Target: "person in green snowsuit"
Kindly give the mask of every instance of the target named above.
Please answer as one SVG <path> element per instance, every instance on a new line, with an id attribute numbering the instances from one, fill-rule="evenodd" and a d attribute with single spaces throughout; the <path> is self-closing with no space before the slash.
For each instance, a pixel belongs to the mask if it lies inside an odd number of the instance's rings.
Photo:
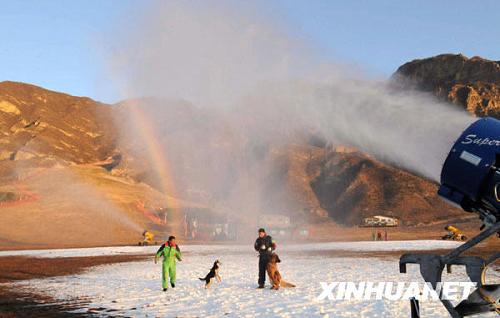
<path id="1" fill-rule="evenodd" d="M 167 291 L 168 287 L 168 283 L 169 277 L 172 288 L 175 288 L 176 276 L 176 260 L 181 261 L 181 253 L 179 248 L 176 244 L 174 236 L 170 236 L 167 242 L 161 245 L 156 254 L 155 259 L 155 265 L 159 258 L 163 255 L 162 274 L 162 283 L 163 291 Z"/>

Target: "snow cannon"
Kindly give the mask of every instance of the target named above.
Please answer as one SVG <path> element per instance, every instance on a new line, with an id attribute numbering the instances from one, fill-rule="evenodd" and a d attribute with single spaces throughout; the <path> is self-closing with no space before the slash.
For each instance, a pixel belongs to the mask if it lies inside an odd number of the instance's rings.
<path id="1" fill-rule="evenodd" d="M 437 194 L 460 207 L 465 211 L 478 213 L 486 226 L 490 226 L 500 221 L 500 121 L 493 118 L 484 118 L 476 121 L 465 130 L 452 147 L 444 163 L 441 174 L 441 184 Z"/>
<path id="2" fill-rule="evenodd" d="M 420 268 L 420 274 L 436 291 L 442 303 L 452 318 L 458 318 L 490 312 L 500 313 L 500 284 L 489 284 L 485 281 L 487 268 L 500 258 L 500 252 L 496 251 L 489 257 L 485 259 L 475 256 L 461 256 L 465 252 L 491 236 L 500 233 L 500 121 L 492 118 L 483 118 L 472 123 L 459 137 L 452 147 L 443 165 L 441 176 L 441 183 L 437 193 L 443 198 L 466 211 L 476 213 L 483 222 L 480 233 L 461 245 L 444 255 L 434 254 L 403 254 L 400 259 L 400 273 L 406 273 L 408 264 L 418 264 Z M 476 283 L 476 288 L 468 297 L 455 305 L 443 295 L 441 285 L 444 268 L 451 274 L 452 266 L 465 266 L 465 272 L 472 283 Z M 411 318 L 420 318 L 420 306 L 418 298 L 413 298 L 410 303 Z"/>

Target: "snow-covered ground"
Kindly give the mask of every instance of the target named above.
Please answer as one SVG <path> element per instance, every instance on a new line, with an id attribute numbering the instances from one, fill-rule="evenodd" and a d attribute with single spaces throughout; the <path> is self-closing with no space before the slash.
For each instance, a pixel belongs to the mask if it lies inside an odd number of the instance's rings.
<path id="1" fill-rule="evenodd" d="M 371 257 L 336 257 L 334 250 L 420 250 L 434 248 L 452 247 L 453 242 L 431 241 L 413 241 L 409 242 L 364 242 L 311 244 L 282 246 L 278 251 L 282 260 L 280 270 L 285 280 L 295 283 L 298 287 L 276 291 L 268 289 L 260 290 L 256 289 L 258 259 L 250 246 L 183 246 L 184 260 L 177 265 L 177 287 L 162 293 L 160 279 L 161 264 L 154 265 L 153 260 L 105 265 L 92 268 L 84 274 L 33 280 L 15 283 L 20 287 L 51 296 L 63 302 L 80 301 L 84 300 L 90 302 L 83 311 L 89 308 L 101 308 L 100 314 L 119 315 L 138 317 L 252 317 L 259 315 L 265 317 L 409 317 L 409 301 L 371 300 L 367 301 L 325 300 L 321 301 L 317 299 L 322 290 L 319 282 L 350 281 L 394 281 L 415 281 L 422 282 L 416 266 L 409 266 L 408 274 L 399 274 L 398 257 L 375 258 Z M 145 249 L 131 248 L 73 249 L 38 255 L 51 257 L 93 255 L 109 255 L 110 251 L 136 254 Z M 205 275 L 217 257 L 223 263 L 221 269 L 222 283 L 214 283 L 211 289 L 206 290 L 197 278 Z M 446 317 L 446 312 L 440 303 L 430 301 L 421 303 L 423 317 Z M 444 274 L 444 281 L 467 281 L 464 271 L 457 267 L 453 274 Z M 148 252 L 153 252 L 157 247 L 147 247 Z M 493 273 L 499 279 L 499 274 Z"/>
<path id="2" fill-rule="evenodd" d="M 390 251 L 407 251 L 424 250 L 447 249 L 454 248 L 460 245 L 461 242 L 437 240 L 414 240 L 412 241 L 369 241 L 347 242 L 336 242 L 301 244 L 292 244 L 280 245 L 280 251 L 301 251 L 305 249 L 309 251 L 357 251 L 361 252 Z M 149 254 L 153 253 L 157 250 L 158 246 L 121 246 L 119 247 L 106 247 L 84 248 L 64 249 L 0 251 L 0 256 L 24 256 L 49 258 L 56 257 L 73 257 L 130 254 Z M 243 251 L 247 251 L 253 247 L 246 245 L 184 245 L 181 250 L 189 252 L 193 251 L 198 252 L 217 253 L 215 252 L 229 253 Z"/>

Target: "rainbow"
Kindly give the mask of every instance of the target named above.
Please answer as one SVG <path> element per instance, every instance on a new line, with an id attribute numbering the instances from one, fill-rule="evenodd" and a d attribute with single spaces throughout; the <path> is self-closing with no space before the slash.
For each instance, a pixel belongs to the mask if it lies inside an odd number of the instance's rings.
<path id="1" fill-rule="evenodd" d="M 180 202 L 176 199 L 177 195 L 172 176 L 170 172 L 169 161 L 166 153 L 163 149 L 160 143 L 156 132 L 153 127 L 153 125 L 145 112 L 137 105 L 131 105 L 130 110 L 133 119 L 133 123 L 137 129 L 139 136 L 146 146 L 146 151 L 153 167 L 153 170 L 158 173 L 161 189 L 165 195 L 167 203 L 167 207 L 173 212 L 173 223 L 179 223 L 181 214 Z"/>

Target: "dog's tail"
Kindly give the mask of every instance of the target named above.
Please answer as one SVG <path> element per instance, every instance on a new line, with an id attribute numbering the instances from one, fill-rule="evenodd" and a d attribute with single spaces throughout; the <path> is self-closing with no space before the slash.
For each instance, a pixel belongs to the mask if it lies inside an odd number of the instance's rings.
<path id="1" fill-rule="evenodd" d="M 207 279 L 205 278 L 198 278 L 199 280 L 204 281 Z"/>
<path id="2" fill-rule="evenodd" d="M 289 288 L 295 287 L 297 286 L 293 284 L 285 281 L 283 280 L 281 280 L 280 283 L 280 287 Z"/>

